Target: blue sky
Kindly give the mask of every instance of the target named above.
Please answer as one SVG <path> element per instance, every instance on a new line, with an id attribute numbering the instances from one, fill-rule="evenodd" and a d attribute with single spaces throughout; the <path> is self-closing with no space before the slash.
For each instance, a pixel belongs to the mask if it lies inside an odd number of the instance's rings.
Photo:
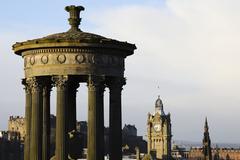
<path id="1" fill-rule="evenodd" d="M 239 10 L 240 4 L 239 0 L 181 0 L 148 0 L 98 1 L 94 0 L 82 1 L 45 0 L 39 1 L 8 1 L 1 2 L 0 27 L 0 51 L 1 55 L 0 62 L 1 73 L 0 94 L 0 131 L 7 128 L 7 118 L 11 115 L 24 115 L 24 91 L 20 81 L 23 76 L 23 59 L 13 54 L 11 47 L 13 43 L 45 36 L 52 33 L 68 31 L 68 13 L 63 9 L 67 5 L 83 5 L 85 10 L 81 15 L 82 19 L 81 30 L 96 33 L 108 37 L 137 44 L 137 49 L 133 56 L 126 59 L 126 76 L 128 81 L 123 91 L 123 123 L 136 124 L 140 135 L 146 135 L 146 126 L 147 112 L 154 112 L 154 103 L 160 93 L 163 101 L 165 112 L 171 112 L 174 139 L 183 140 L 201 141 L 205 116 L 208 116 L 211 135 L 214 142 L 240 142 L 239 114 L 240 110 L 239 106 L 240 102 L 239 93 L 240 88 L 239 55 L 240 49 L 239 45 L 240 29 Z M 86 106 L 87 101 L 86 88 L 83 84 L 78 93 L 78 117 L 81 121 L 86 119 Z M 55 113 L 55 92 L 52 96 L 52 112 Z M 106 105 L 108 100 L 106 97 Z M 106 114 L 108 110 L 106 106 Z"/>
<path id="2" fill-rule="evenodd" d="M 10 30 L 15 28 L 19 28 L 19 26 L 23 26 L 29 24 L 33 25 L 33 24 L 42 26 L 47 25 L 52 26 L 62 24 L 62 22 L 54 21 L 54 19 L 59 18 L 59 19 L 63 18 L 67 18 L 66 12 L 63 12 L 64 7 L 71 4 L 75 5 L 80 4 L 86 8 L 83 14 L 87 14 L 90 12 L 98 12 L 99 16 L 100 16 L 102 12 L 108 8 L 117 8 L 122 6 L 137 5 L 141 4 L 142 5 L 158 5 L 159 7 L 164 6 L 164 0 L 154 0 L 150 1 L 138 0 L 133 0 L 129 1 L 125 0 L 118 1 L 118 0 L 114 1 L 106 0 L 99 1 L 93 0 L 83 1 L 73 0 L 65 1 L 61 0 L 57 0 L 45 1 L 47 0 L 39 1 L 33 1 L 29 0 L 19 1 L 9 0 L 11 1 L 6 1 L 2 2 L 2 6 L 3 6 L 0 17 L 1 19 L 1 29 L 5 29 Z M 19 24 L 16 27 L 15 23 Z M 86 22 L 85 25 L 89 25 Z"/>

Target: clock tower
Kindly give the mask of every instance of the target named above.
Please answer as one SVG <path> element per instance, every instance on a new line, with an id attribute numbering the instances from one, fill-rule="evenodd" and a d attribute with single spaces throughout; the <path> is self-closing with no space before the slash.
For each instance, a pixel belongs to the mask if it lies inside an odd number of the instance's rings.
<path id="1" fill-rule="evenodd" d="M 154 114 L 152 114 L 148 113 L 147 126 L 148 147 L 148 154 L 154 152 L 156 153 L 156 157 L 157 159 L 166 160 L 170 160 L 171 158 L 171 136 L 172 138 L 171 131 L 171 124 L 170 113 L 166 114 L 164 113 L 162 99 L 161 101 L 160 96 L 158 96 L 158 98 L 155 103 L 155 110 Z"/>

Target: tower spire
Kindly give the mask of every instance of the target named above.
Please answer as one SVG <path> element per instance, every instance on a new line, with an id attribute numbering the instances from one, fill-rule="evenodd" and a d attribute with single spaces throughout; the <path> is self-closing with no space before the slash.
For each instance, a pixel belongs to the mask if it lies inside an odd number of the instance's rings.
<path id="1" fill-rule="evenodd" d="M 205 119 L 205 127 L 204 125 L 205 132 L 208 131 L 209 127 L 208 126 L 207 116 Z"/>
<path id="2" fill-rule="evenodd" d="M 209 134 L 209 128 L 207 118 L 206 116 L 205 120 L 204 131 L 203 144 L 203 148 L 204 160 L 212 160 L 211 144 L 211 142 Z"/>

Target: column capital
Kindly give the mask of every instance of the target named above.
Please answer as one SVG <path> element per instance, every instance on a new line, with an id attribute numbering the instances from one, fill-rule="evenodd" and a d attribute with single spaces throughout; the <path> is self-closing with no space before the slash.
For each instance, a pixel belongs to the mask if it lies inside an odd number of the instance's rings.
<path id="1" fill-rule="evenodd" d="M 62 89 L 66 88 L 68 84 L 69 76 L 63 75 L 59 75 L 61 76 L 54 76 L 52 77 L 52 81 L 53 81 L 55 86 L 61 89 Z"/>
<path id="2" fill-rule="evenodd" d="M 43 96 L 48 95 L 46 94 L 50 94 L 52 86 L 51 85 L 49 86 L 43 86 Z"/>
<path id="3" fill-rule="evenodd" d="M 97 88 L 95 87 L 101 87 L 98 89 L 102 89 L 104 92 L 105 86 L 105 76 L 99 76 L 89 75 L 87 83 L 88 88 L 94 90 Z"/>
<path id="4" fill-rule="evenodd" d="M 109 89 L 115 88 L 116 89 L 121 89 L 122 91 L 122 87 L 126 84 L 126 78 L 122 77 L 111 77 L 113 78 L 109 78 L 107 81 L 107 87 L 109 87 Z"/>
<path id="5" fill-rule="evenodd" d="M 31 87 L 29 81 L 28 82 L 27 78 L 23 79 L 22 80 L 22 85 L 24 85 L 24 87 L 26 94 L 30 94 L 31 92 Z"/>
<path id="6" fill-rule="evenodd" d="M 26 80 L 25 80 L 27 85 L 24 86 L 26 87 L 27 86 L 26 90 L 27 89 L 30 89 L 28 90 L 32 92 L 30 93 L 35 93 L 40 91 L 42 87 L 42 81 L 40 77 L 32 77 L 30 78 L 26 78 Z"/>
<path id="7" fill-rule="evenodd" d="M 43 96 L 47 95 L 48 93 L 49 95 L 53 86 L 53 84 L 52 80 L 48 77 L 49 78 L 45 78 L 43 81 Z"/>

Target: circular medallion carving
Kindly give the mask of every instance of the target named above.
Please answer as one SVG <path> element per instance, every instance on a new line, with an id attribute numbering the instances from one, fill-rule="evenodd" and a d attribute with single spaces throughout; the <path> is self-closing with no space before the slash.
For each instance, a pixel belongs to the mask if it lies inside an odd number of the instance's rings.
<path id="1" fill-rule="evenodd" d="M 48 62 L 48 56 L 47 55 L 43 55 L 41 58 L 41 62 L 44 64 L 47 64 Z"/>
<path id="2" fill-rule="evenodd" d="M 66 60 L 66 56 L 64 55 L 59 55 L 57 58 L 58 62 L 60 63 L 64 63 Z"/>
<path id="3" fill-rule="evenodd" d="M 30 58 L 30 64 L 33 65 L 34 65 L 35 61 L 35 57 L 34 56 Z"/>
<path id="4" fill-rule="evenodd" d="M 96 64 L 100 64 L 101 62 L 101 57 L 99 56 L 93 56 L 92 58 L 92 62 Z"/>
<path id="5" fill-rule="evenodd" d="M 85 59 L 83 55 L 77 55 L 76 57 L 76 61 L 79 63 L 83 63 Z"/>
<path id="6" fill-rule="evenodd" d="M 95 63 L 93 62 L 94 56 L 92 55 L 86 55 L 86 62 L 92 64 L 90 63 Z"/>
<path id="7" fill-rule="evenodd" d="M 118 57 L 113 57 L 113 63 L 116 65 L 120 64 L 119 63 L 119 61 Z"/>
<path id="8" fill-rule="evenodd" d="M 108 64 L 108 57 L 106 56 L 102 56 L 102 61 L 104 64 Z"/>
<path id="9" fill-rule="evenodd" d="M 108 62 L 109 64 L 113 64 L 113 57 L 109 57 Z"/>
<path id="10" fill-rule="evenodd" d="M 27 65 L 27 58 L 24 58 L 24 67 L 28 66 Z"/>

